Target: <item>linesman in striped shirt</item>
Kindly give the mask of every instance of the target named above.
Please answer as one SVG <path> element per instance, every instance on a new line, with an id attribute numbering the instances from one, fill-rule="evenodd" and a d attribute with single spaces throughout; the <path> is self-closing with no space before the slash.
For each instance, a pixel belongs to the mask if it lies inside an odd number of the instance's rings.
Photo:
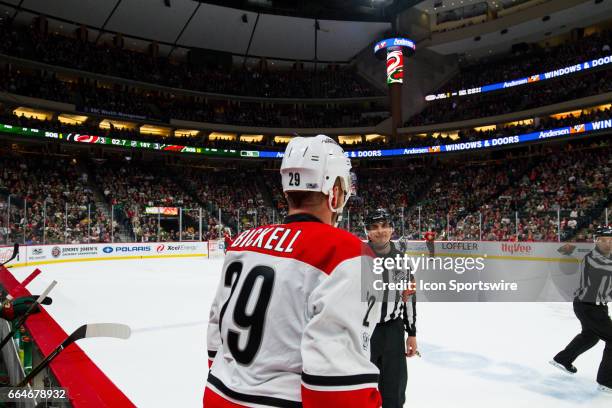
<path id="1" fill-rule="evenodd" d="M 580 285 L 575 294 L 573 305 L 574 311 L 582 326 L 582 331 L 568 344 L 566 348 L 555 356 L 551 362 L 555 366 L 572 374 L 576 373 L 577 369 L 572 364 L 576 358 L 597 344 L 600 339 L 606 342 L 602 360 L 597 375 L 597 381 L 602 392 L 609 393 L 612 397 L 612 321 L 608 313 L 608 303 L 612 303 L 612 226 L 597 228 L 595 235 L 595 248 L 587 254 L 581 262 L 580 271 Z"/>
<path id="2" fill-rule="evenodd" d="M 376 321 L 377 323 L 371 338 L 371 361 L 380 369 L 379 388 L 383 401 L 382 408 L 400 408 L 404 406 L 407 381 L 407 368 L 406 357 L 411 357 L 418 354 L 416 336 L 416 295 L 412 287 L 401 290 L 390 290 L 386 285 L 382 291 L 381 312 Z M 387 210 L 382 208 L 376 210 L 366 218 L 366 231 L 368 238 L 368 243 L 378 258 L 389 258 L 404 257 L 391 240 L 393 229 L 392 218 Z M 381 279 L 385 284 L 414 281 L 409 265 L 403 265 L 401 269 L 385 267 L 381 274 Z M 408 337 L 405 340 L 405 331 Z"/>

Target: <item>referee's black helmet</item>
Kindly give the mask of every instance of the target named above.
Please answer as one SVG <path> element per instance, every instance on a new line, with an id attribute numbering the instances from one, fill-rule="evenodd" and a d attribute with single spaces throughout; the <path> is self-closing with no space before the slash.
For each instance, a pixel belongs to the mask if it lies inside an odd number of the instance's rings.
<path id="1" fill-rule="evenodd" d="M 612 237 L 612 226 L 608 225 L 606 226 L 601 226 L 595 229 L 594 236 L 595 238 L 602 237 Z"/>
<path id="2" fill-rule="evenodd" d="M 367 215 L 365 225 L 366 229 L 370 229 L 371 226 L 377 223 L 382 222 L 387 222 L 393 228 L 393 221 L 391 215 L 387 209 L 383 208 L 378 208 Z"/>

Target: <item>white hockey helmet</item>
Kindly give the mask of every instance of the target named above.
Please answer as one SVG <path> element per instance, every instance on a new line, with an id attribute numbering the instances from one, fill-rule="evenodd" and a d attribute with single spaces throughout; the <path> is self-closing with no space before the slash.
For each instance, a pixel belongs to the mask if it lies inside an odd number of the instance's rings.
<path id="1" fill-rule="evenodd" d="M 328 196 L 329 208 L 335 212 L 340 212 L 350 197 L 352 189 L 351 166 L 350 159 L 346 157 L 342 148 L 331 138 L 325 135 L 318 135 L 314 137 L 295 137 L 289 143 L 285 151 L 280 170 L 282 179 L 283 192 L 302 191 L 321 192 Z M 331 206 L 333 186 L 339 176 L 341 182 L 341 186 L 345 193 L 344 201 L 336 210 Z"/>

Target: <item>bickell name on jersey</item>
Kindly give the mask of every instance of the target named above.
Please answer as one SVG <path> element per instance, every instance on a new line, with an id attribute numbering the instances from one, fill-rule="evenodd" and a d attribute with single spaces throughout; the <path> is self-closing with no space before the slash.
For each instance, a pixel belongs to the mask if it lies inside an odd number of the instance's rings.
<path id="1" fill-rule="evenodd" d="M 293 244 L 301 233 L 300 230 L 277 226 L 265 227 L 257 228 L 247 231 L 239 236 L 232 245 L 232 249 L 243 248 L 248 246 L 254 248 L 272 250 L 276 252 L 287 253 L 293 252 Z"/>
<path id="2" fill-rule="evenodd" d="M 224 406 L 224 400 L 247 406 L 310 406 L 314 407 L 343 406 L 377 407 L 381 400 L 377 391 L 378 369 L 370 361 L 369 339 L 376 324 L 380 304 L 362 301 L 362 277 L 364 271 L 372 274 L 372 252 L 365 244 L 349 233 L 320 222 L 310 215 L 300 214 L 287 217 L 284 224 L 261 227 L 247 231 L 238 236 L 228 250 L 224 264 L 221 280 L 211 309 L 207 340 L 211 367 L 206 392 L 212 392 L 221 397 L 215 406 Z"/>

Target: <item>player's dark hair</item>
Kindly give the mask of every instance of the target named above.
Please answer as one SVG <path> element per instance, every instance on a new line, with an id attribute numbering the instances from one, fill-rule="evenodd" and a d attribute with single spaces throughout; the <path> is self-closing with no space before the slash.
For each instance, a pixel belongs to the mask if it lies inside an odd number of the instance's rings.
<path id="1" fill-rule="evenodd" d="M 321 192 L 303 191 L 291 191 L 285 193 L 290 208 L 299 208 L 310 207 L 319 205 L 327 200 L 327 196 Z M 340 178 L 337 178 L 334 187 L 341 187 L 341 183 Z"/>
<path id="2" fill-rule="evenodd" d="M 314 206 L 318 205 L 326 199 L 326 196 L 322 193 L 318 192 L 300 191 L 295 191 L 291 192 L 287 192 L 286 197 L 290 208 L 300 208 Z"/>

